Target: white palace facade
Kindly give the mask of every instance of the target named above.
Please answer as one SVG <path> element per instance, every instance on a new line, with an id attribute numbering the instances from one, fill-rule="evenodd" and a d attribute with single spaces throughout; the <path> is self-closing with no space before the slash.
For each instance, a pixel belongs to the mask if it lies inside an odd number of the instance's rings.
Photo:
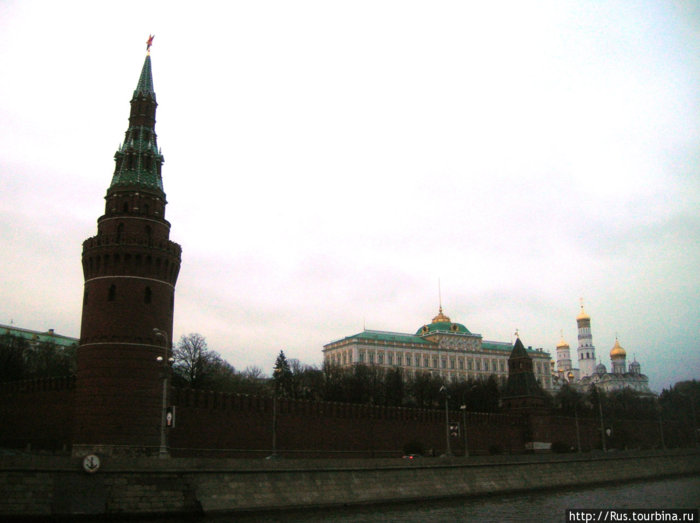
<path id="1" fill-rule="evenodd" d="M 480 334 L 472 333 L 462 324 L 453 322 L 445 315 L 440 307 L 438 315 L 417 330 L 415 334 L 367 330 L 324 345 L 323 353 L 326 364 L 347 368 L 360 364 L 375 366 L 385 369 L 400 368 L 405 376 L 410 378 L 422 373 L 428 373 L 452 381 L 486 379 L 493 374 L 500 384 L 504 384 L 508 376 L 508 358 L 513 348 L 512 343 L 483 340 Z M 552 376 L 550 368 L 550 353 L 529 347 L 527 351 L 533 361 L 533 368 L 536 379 L 545 390 L 552 390 Z"/>

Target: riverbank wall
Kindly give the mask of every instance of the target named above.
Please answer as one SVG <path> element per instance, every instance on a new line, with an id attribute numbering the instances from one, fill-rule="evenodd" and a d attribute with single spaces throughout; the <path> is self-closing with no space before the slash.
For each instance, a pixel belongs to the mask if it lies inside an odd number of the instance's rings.
<path id="1" fill-rule="evenodd" d="M 83 471 L 81 459 L 43 456 L 7 456 L 0 458 L 0 516 L 16 518 L 102 516 L 144 516 L 148 515 L 237 513 L 325 507 L 492 495 L 676 476 L 700 474 L 700 452 L 693 450 L 553 455 L 488 456 L 464 458 L 440 458 L 352 460 L 255 460 L 124 458 L 104 457 L 99 471 L 90 474 Z"/>

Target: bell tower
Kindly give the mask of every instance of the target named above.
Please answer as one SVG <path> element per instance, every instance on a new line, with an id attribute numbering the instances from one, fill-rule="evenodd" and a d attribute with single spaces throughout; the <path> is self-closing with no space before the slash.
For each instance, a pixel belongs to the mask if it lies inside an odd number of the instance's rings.
<path id="1" fill-rule="evenodd" d="M 160 170 L 164 160 L 158 145 L 155 129 L 157 103 L 153 86 L 150 51 L 151 38 L 138 82 L 130 102 L 129 124 L 123 142 L 115 154 L 115 169 L 105 197 L 105 212 L 97 221 L 97 235 L 84 241 L 82 255 L 84 286 L 82 318 L 77 373 L 73 453 L 77 455 L 98 451 L 109 453 L 157 453 L 160 442 L 165 372 L 163 357 L 171 349 L 174 307 L 174 293 L 181 262 L 181 246 L 169 240 L 170 224 L 165 218 L 166 199 Z"/>

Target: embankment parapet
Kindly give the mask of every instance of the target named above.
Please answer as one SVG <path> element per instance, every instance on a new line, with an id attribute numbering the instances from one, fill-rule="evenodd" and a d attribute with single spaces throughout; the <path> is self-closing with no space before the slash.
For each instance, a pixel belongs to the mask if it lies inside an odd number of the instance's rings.
<path id="1" fill-rule="evenodd" d="M 65 458 L 34 458 L 24 463 L 22 457 L 1 458 L 0 464 L 0 515 L 13 516 L 128 515 L 236 512 L 421 500 L 463 496 L 477 496 L 655 478 L 676 475 L 700 474 L 700 452 L 686 450 L 673 452 L 648 452 L 557 456 L 553 455 L 438 459 L 426 459 L 409 462 L 405 460 L 292 460 L 106 459 L 101 470 L 91 476 L 80 470 L 80 460 Z"/>

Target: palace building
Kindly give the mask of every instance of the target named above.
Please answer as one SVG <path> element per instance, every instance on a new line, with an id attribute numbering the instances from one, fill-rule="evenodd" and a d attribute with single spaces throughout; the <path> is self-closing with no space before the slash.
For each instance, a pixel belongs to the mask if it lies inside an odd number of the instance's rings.
<path id="1" fill-rule="evenodd" d="M 420 373 L 428 373 L 453 381 L 476 379 L 485 379 L 492 375 L 503 385 L 508 378 L 508 359 L 513 349 L 512 343 L 484 340 L 480 334 L 472 333 L 463 324 L 452 322 L 440 307 L 438 315 L 429 323 L 422 326 L 413 334 L 368 330 L 329 343 L 323 347 L 324 360 L 326 364 L 347 368 L 357 364 L 373 365 L 385 369 L 400 368 L 406 377 L 413 377 Z M 529 347 L 525 351 L 533 360 L 533 371 L 538 383 L 547 391 L 552 388 L 552 377 L 550 371 L 550 353 Z"/>

